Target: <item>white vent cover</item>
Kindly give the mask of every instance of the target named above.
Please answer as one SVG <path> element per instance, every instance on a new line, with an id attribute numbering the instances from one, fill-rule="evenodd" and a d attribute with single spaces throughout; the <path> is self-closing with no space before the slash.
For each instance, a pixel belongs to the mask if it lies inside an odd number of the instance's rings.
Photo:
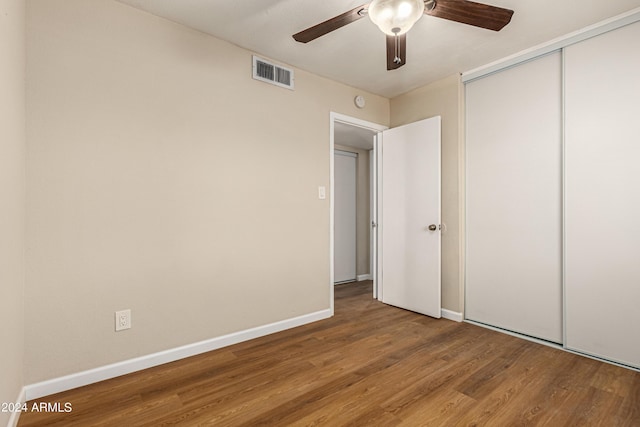
<path id="1" fill-rule="evenodd" d="M 293 70 L 276 65 L 268 61 L 253 55 L 253 77 L 254 79 L 269 83 L 292 90 L 294 89 L 294 74 Z"/>

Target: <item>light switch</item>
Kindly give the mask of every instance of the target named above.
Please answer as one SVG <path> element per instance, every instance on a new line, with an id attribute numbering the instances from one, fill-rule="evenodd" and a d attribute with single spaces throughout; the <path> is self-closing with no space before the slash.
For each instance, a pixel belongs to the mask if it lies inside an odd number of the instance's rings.
<path id="1" fill-rule="evenodd" d="M 318 189 L 318 198 L 322 200 L 326 199 L 326 188 L 323 186 L 319 186 Z"/>

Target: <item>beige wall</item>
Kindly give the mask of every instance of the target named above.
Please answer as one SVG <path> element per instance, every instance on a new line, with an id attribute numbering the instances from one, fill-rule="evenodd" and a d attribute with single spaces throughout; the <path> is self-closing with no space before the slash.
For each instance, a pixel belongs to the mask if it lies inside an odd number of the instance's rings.
<path id="1" fill-rule="evenodd" d="M 334 111 L 382 124 L 401 125 L 438 114 L 443 116 L 443 221 L 447 227 L 443 235 L 443 307 L 461 312 L 458 203 L 459 79 L 456 75 L 389 101 L 368 93 L 366 110 L 356 110 L 351 100 L 360 91 L 296 69 L 296 91 L 288 91 L 250 79 L 251 52 L 110 0 L 31 0 L 28 4 L 28 157 L 27 242 L 30 248 L 27 270 L 26 383 L 36 382 L 328 308 L 328 201 L 317 200 L 317 185 L 329 186 L 328 151 L 329 111 Z M 113 312 L 132 308 L 133 329 L 119 333 L 113 332 Z M 358 274 L 367 274 L 370 261 L 358 258 Z M 62 333 L 51 333 L 50 324 Z"/>
<path id="2" fill-rule="evenodd" d="M 461 224 L 460 218 L 459 183 L 459 143 L 461 139 L 461 118 L 462 112 L 461 93 L 462 89 L 459 75 L 452 76 L 397 97 L 391 100 L 391 128 L 438 115 L 442 116 L 442 221 L 446 227 L 442 234 L 442 308 L 462 313 L 462 288 L 460 268 L 461 260 L 460 230 Z"/>
<path id="3" fill-rule="evenodd" d="M 334 148 L 338 150 L 346 151 L 358 154 L 356 172 L 356 248 L 357 262 L 356 275 L 365 275 L 370 274 L 370 202 L 370 168 L 369 151 L 347 146 L 335 144 Z"/>
<path id="4" fill-rule="evenodd" d="M 0 396 L 0 402 L 15 402 L 23 386 L 24 298 L 25 200 L 25 19 L 24 1 L 20 0 L 0 0 L 0 215 L 0 308 Z M 0 412 L 0 425 L 7 425 L 10 417 L 10 413 Z"/>
<path id="5" fill-rule="evenodd" d="M 110 0 L 33 0 L 28 3 L 27 36 L 28 58 L 28 170 L 27 241 L 30 249 L 27 270 L 26 381 L 32 383 L 329 308 L 329 200 L 317 200 L 318 185 L 329 186 L 329 112 L 333 111 L 379 123 L 388 124 L 389 100 L 367 93 L 367 109 L 358 111 L 351 100 L 360 91 L 296 69 L 295 92 L 251 80 L 251 52 Z M 114 311 L 131 308 L 133 329 L 114 333 Z"/>

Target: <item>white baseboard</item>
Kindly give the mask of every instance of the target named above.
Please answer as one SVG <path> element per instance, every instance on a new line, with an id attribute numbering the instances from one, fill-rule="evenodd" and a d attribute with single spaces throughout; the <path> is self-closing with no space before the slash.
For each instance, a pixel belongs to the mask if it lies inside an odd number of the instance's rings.
<path id="1" fill-rule="evenodd" d="M 7 427 L 17 427 L 19 420 L 20 414 L 21 414 L 20 410 L 15 412 L 11 413 L 11 415 L 8 422 Z M 18 398 L 13 402 L 22 404 L 26 402 L 26 389 L 27 388 L 23 387 L 20 392 Z"/>
<path id="2" fill-rule="evenodd" d="M 313 313 L 257 327 L 195 343 L 104 366 L 97 368 L 29 385 L 25 387 L 26 400 L 31 400 L 112 378 L 196 355 L 292 328 L 331 317 L 331 311 L 327 309 Z"/>
<path id="3" fill-rule="evenodd" d="M 372 275 L 370 274 L 365 274 L 363 275 L 358 275 L 357 277 L 357 281 L 359 282 L 361 281 L 372 280 Z"/>
<path id="4" fill-rule="evenodd" d="M 457 322 L 462 322 L 463 320 L 463 314 L 461 313 L 445 309 L 441 309 L 441 314 L 442 318 L 448 319 Z"/>

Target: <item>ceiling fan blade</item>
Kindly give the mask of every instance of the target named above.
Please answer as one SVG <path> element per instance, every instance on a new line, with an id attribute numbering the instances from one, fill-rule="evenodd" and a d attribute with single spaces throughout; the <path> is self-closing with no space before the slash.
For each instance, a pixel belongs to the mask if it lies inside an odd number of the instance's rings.
<path id="1" fill-rule="evenodd" d="M 386 36 L 387 56 L 387 70 L 395 70 L 406 64 L 406 34 L 403 34 L 399 36 Z"/>
<path id="2" fill-rule="evenodd" d="M 499 31 L 509 23 L 514 12 L 511 10 L 480 3 L 464 0 L 436 0 L 435 5 L 431 10 L 425 9 L 425 14 L 445 19 L 495 31 Z"/>
<path id="3" fill-rule="evenodd" d="M 366 13 L 362 13 L 362 11 L 366 12 L 368 4 L 365 4 L 321 23 L 293 35 L 294 39 L 299 42 L 306 43 L 344 26 L 348 24 L 356 21 L 366 16 Z"/>

